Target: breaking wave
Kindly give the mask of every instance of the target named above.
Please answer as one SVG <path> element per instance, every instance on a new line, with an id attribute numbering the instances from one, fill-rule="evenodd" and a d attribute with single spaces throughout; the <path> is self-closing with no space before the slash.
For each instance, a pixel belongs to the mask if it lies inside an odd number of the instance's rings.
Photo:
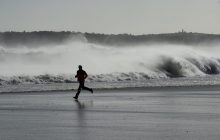
<path id="1" fill-rule="evenodd" d="M 202 47 L 197 46 L 175 45 L 162 44 L 158 45 L 142 45 L 122 47 L 118 46 L 106 46 L 88 43 L 86 40 L 81 41 L 73 40 L 61 45 L 33 47 L 28 46 L 10 47 L 0 46 L 0 63 L 1 67 L 0 72 L 0 85 L 29 84 L 60 83 L 72 83 L 76 82 L 74 75 L 77 70 L 77 67 L 80 63 L 89 75 L 87 81 L 103 82 L 126 81 L 145 81 L 151 79 L 200 76 L 211 75 L 220 73 L 220 58 L 219 54 L 220 50 L 217 46 L 211 48 L 202 46 Z"/>

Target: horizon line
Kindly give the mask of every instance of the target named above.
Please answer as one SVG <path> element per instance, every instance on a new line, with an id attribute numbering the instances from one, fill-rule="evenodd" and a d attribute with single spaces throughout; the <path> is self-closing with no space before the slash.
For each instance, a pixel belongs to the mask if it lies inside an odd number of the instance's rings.
<path id="1" fill-rule="evenodd" d="M 0 31 L 0 33 L 7 33 L 11 32 L 20 33 L 26 33 L 41 32 L 54 32 L 58 33 L 63 32 L 78 33 L 87 34 L 85 33 L 92 34 L 97 34 L 112 35 L 132 35 L 136 36 L 147 35 L 153 35 L 168 34 L 183 33 L 187 33 L 202 34 L 218 35 L 220 35 L 220 33 L 212 33 L 198 32 L 194 32 L 186 31 L 182 29 L 176 32 L 169 32 L 153 33 L 146 33 L 140 34 L 124 33 L 108 33 L 92 32 L 83 32 L 79 31 L 63 30 L 58 31 L 52 30 L 39 30 L 25 31 L 27 30 L 20 31 L 12 30 L 4 31 Z"/>

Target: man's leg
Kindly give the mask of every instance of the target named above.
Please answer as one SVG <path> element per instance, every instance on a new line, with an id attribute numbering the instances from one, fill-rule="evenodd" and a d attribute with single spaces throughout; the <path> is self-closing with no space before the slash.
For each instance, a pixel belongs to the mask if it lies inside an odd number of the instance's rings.
<path id="1" fill-rule="evenodd" d="M 93 93 L 93 89 L 91 88 L 87 88 L 89 87 L 84 86 L 84 82 L 83 81 L 82 88 L 83 89 L 90 91 L 92 93 Z"/>
<path id="2" fill-rule="evenodd" d="M 78 90 L 74 98 L 77 99 L 78 99 L 78 97 L 81 91 L 83 85 L 80 81 L 79 84 Z"/>

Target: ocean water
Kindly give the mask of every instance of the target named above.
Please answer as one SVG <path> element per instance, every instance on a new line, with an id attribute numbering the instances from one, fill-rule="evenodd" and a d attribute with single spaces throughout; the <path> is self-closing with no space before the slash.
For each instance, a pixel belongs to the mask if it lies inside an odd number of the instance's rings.
<path id="1" fill-rule="evenodd" d="M 196 77 L 191 77 L 171 78 L 150 79 L 143 81 L 139 80 L 135 81 L 128 81 L 102 82 L 90 81 L 86 81 L 85 85 L 94 89 L 110 89 L 129 88 L 144 88 L 153 87 L 157 88 L 164 87 L 192 87 L 197 86 L 198 88 L 204 86 L 211 86 L 220 85 L 220 76 L 202 76 L 204 77 L 198 76 L 194 76 Z M 9 92 L 21 92 L 40 91 L 58 91 L 73 90 L 74 94 L 78 87 L 78 82 L 68 83 L 64 83 L 58 82 L 56 83 L 52 82 L 50 83 L 43 83 L 39 84 L 27 83 L 14 84 L 2 85 L 0 87 L 0 93 Z"/>
<path id="2" fill-rule="evenodd" d="M 183 86 L 206 85 L 219 85 L 220 61 L 220 52 L 219 45 L 206 46 L 192 45 L 156 44 L 129 45 L 125 46 L 109 46 L 92 43 L 88 43 L 86 39 L 82 37 L 80 38 L 66 41 L 66 42 L 58 45 L 24 46 L 20 45 L 12 46 L 0 46 L 0 92 L 13 92 L 51 90 L 68 90 L 77 88 L 77 82 L 74 77 L 77 70 L 78 65 L 82 65 L 84 70 L 86 70 L 89 76 L 87 80 L 87 85 L 96 88 L 110 88 L 133 87 L 144 87 L 167 86 Z"/>

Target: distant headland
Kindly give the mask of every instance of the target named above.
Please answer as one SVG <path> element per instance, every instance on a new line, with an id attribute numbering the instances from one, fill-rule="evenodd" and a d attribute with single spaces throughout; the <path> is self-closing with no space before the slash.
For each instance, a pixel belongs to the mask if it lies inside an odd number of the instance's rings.
<path id="1" fill-rule="evenodd" d="M 107 45 L 117 46 L 118 45 L 122 46 L 129 45 L 155 44 L 159 43 L 160 44 L 166 43 L 171 44 L 196 45 L 212 45 L 220 43 L 220 34 L 210 34 L 202 33 L 186 32 L 184 30 L 177 32 L 173 33 L 153 34 L 134 35 L 130 34 L 111 34 L 91 33 L 87 33 L 67 31 L 62 31 L 58 32 L 52 31 L 48 31 L 18 32 L 11 31 L 7 32 L 0 32 L 0 45 L 7 46 L 17 46 L 21 45 L 26 46 L 35 45 L 33 46 L 47 45 L 62 44 L 68 42 L 66 41 L 74 40 L 78 40 L 96 44 Z"/>

